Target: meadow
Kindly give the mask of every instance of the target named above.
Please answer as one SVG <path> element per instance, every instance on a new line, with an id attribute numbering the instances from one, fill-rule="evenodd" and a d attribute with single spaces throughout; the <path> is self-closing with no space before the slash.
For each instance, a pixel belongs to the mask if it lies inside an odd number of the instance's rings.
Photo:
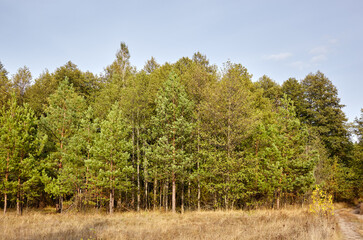
<path id="1" fill-rule="evenodd" d="M 322 217 L 308 212 L 307 208 L 294 207 L 280 210 L 269 210 L 231 211 L 217 211 L 185 212 L 184 214 L 159 212 L 155 211 L 149 212 L 130 212 L 109 214 L 103 213 L 66 213 L 60 214 L 31 211 L 26 212 L 21 216 L 16 216 L 16 212 L 10 212 L 0 218 L 0 239 L 100 239 L 220 239 L 294 239 L 298 240 L 309 239 L 324 240 L 341 239 L 336 219 L 332 217 Z"/>

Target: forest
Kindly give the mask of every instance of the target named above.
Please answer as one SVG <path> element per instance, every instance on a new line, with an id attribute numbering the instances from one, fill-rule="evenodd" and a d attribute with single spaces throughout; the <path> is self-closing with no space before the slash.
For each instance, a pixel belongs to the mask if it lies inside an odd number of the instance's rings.
<path id="1" fill-rule="evenodd" d="M 190 58 L 182 57 L 177 62 L 160 65 L 152 56 L 140 71 L 131 65 L 129 49 L 123 41 L 114 60 L 100 75 L 81 71 L 71 60 L 51 73 L 47 70 L 33 80 L 30 70 L 24 65 L 11 77 L 4 66 L 0 64 L 0 206 L 5 213 L 14 208 L 19 216 L 24 209 L 52 206 L 60 213 L 72 208 L 78 211 L 97 209 L 111 213 L 118 211 L 162 210 L 176 212 L 191 210 L 274 208 L 278 209 L 286 205 L 306 203 L 314 189 L 319 187 L 333 196 L 334 201 L 350 202 L 363 198 L 363 108 L 359 117 L 353 122 L 349 123 L 342 109 L 337 89 L 329 78 L 319 71 L 307 74 L 304 79 L 289 78 L 280 85 L 265 75 L 253 83 L 252 76 L 243 65 L 228 61 L 221 67 L 210 64 L 206 56 L 198 52 Z"/>

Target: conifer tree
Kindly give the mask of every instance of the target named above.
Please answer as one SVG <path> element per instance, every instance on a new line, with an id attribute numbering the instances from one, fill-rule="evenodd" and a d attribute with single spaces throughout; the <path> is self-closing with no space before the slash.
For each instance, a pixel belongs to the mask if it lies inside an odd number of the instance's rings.
<path id="1" fill-rule="evenodd" d="M 145 205 L 148 197 L 148 179 L 149 181 L 148 172 L 148 159 L 146 155 L 147 142 L 150 138 L 148 136 L 148 130 L 150 126 L 150 120 L 153 108 L 149 101 L 150 85 L 150 75 L 143 71 L 141 71 L 134 76 L 128 79 L 126 86 L 122 92 L 123 100 L 120 104 L 125 115 L 132 127 L 132 136 L 133 148 L 131 158 L 136 170 L 137 204 L 136 208 L 139 212 L 141 201 L 141 187 L 142 175 L 141 171 L 143 167 L 143 173 L 145 193 Z"/>
<path id="2" fill-rule="evenodd" d="M 234 64 L 227 62 L 222 80 L 214 85 L 207 94 L 206 98 L 201 105 L 202 134 L 204 149 L 204 153 L 208 159 L 204 165 L 206 174 L 205 179 L 213 179 L 213 182 L 208 181 L 207 186 L 210 192 L 216 196 L 217 193 L 222 195 L 224 199 L 224 206 L 227 208 L 231 206 L 230 198 L 235 198 L 236 196 L 232 195 L 233 188 L 236 186 L 237 182 L 233 181 L 233 175 L 238 173 L 243 165 L 243 153 L 241 147 L 242 142 L 250 136 L 258 121 L 258 114 L 256 114 L 254 105 L 254 94 L 252 93 L 253 85 L 251 81 L 251 77 L 246 68 L 239 64 Z"/>
<path id="3" fill-rule="evenodd" d="M 282 97 L 282 93 L 280 85 L 279 85 L 266 75 L 264 75 L 258 80 L 257 85 L 258 87 L 263 89 L 263 96 L 269 99 L 273 102 L 276 107 L 279 105 L 280 99 Z"/>
<path id="4" fill-rule="evenodd" d="M 4 213 L 7 211 L 7 205 L 8 193 L 15 197 L 17 205 L 17 214 L 22 214 L 22 205 L 25 198 L 31 199 L 35 193 L 32 189 L 32 187 L 39 178 L 38 172 L 38 168 L 35 163 L 35 158 L 37 154 L 37 146 L 38 142 L 36 128 L 36 119 L 32 110 L 27 105 L 19 107 L 14 93 L 8 103 L 8 110 L 4 105 L 0 113 L 0 136 L 1 134 L 0 143 L 1 173 L 3 181 L 3 187 L 2 191 L 4 195 Z"/>
<path id="5" fill-rule="evenodd" d="M 133 170 L 129 160 L 130 156 L 130 151 L 132 144 L 130 140 L 130 128 L 125 121 L 125 117 L 120 108 L 117 102 L 116 102 L 107 116 L 107 118 L 100 123 L 100 132 L 95 139 L 94 146 L 90 149 L 93 156 L 88 162 L 88 166 L 93 169 L 93 172 L 96 173 L 97 182 L 96 184 L 109 194 L 109 212 L 112 214 L 114 210 L 115 195 L 119 192 L 128 190 L 131 184 L 129 177 Z"/>
<path id="6" fill-rule="evenodd" d="M 295 107 L 296 116 L 303 122 L 306 123 L 306 118 L 307 102 L 304 95 L 304 90 L 303 86 L 299 81 L 294 78 L 289 78 L 289 79 L 285 81 L 282 85 L 282 90 L 283 94 L 285 94 L 292 100 Z"/>
<path id="7" fill-rule="evenodd" d="M 10 96 L 11 83 L 8 77 L 8 73 L 1 62 L 0 63 L 0 107 L 6 105 Z"/>
<path id="8" fill-rule="evenodd" d="M 30 86 L 26 89 L 25 96 L 25 100 L 33 110 L 38 117 L 39 119 L 42 114 L 43 114 L 45 109 L 48 105 L 49 104 L 48 100 L 49 96 L 55 92 L 59 84 L 54 78 L 54 75 L 48 72 L 50 71 L 46 70 L 37 78 L 36 77 L 34 84 Z"/>
<path id="9" fill-rule="evenodd" d="M 273 124 L 260 125 L 259 129 L 260 133 L 258 159 L 259 168 L 261 172 L 260 181 L 261 193 L 266 194 L 267 199 L 276 198 L 276 207 L 279 208 L 282 194 L 293 194 L 296 198 L 309 190 L 315 181 L 314 174 L 314 168 L 318 160 L 318 155 L 314 148 L 311 144 L 307 127 L 296 118 L 294 107 L 291 100 L 287 99 L 286 94 L 282 101 Z"/>
<path id="10" fill-rule="evenodd" d="M 172 184 L 172 211 L 176 212 L 176 184 L 178 175 L 182 174 L 183 169 L 190 164 L 190 155 L 186 150 L 190 140 L 193 125 L 191 121 L 191 116 L 194 104 L 189 99 L 176 74 L 170 74 L 167 80 L 159 91 L 156 101 L 156 111 L 155 115 L 152 119 L 153 126 L 152 129 L 153 135 L 156 140 L 154 148 L 154 155 L 157 160 L 156 164 L 162 172 L 161 175 L 165 174 L 167 180 L 171 180 Z"/>
<path id="11" fill-rule="evenodd" d="M 188 203 L 190 209 L 193 201 L 190 196 L 193 189 L 196 189 L 191 185 L 196 183 L 197 197 L 197 209 L 201 210 L 201 175 L 202 169 L 200 168 L 202 159 L 201 150 L 201 133 L 200 104 L 205 100 L 207 89 L 217 81 L 217 77 L 216 66 L 210 64 L 207 58 L 199 52 L 194 54 L 192 59 L 186 58 L 182 58 L 173 65 L 175 72 L 180 76 L 180 80 L 183 85 L 190 99 L 194 102 L 195 106 L 192 116 L 192 121 L 195 125 L 193 133 L 192 132 L 194 142 L 191 145 L 194 159 L 193 164 L 188 171 L 188 175 L 185 175 L 185 180 L 188 181 Z"/>
<path id="12" fill-rule="evenodd" d="M 360 118 L 356 118 L 355 120 L 354 129 L 356 135 L 358 139 L 358 142 L 354 144 L 354 155 L 353 159 L 352 168 L 355 172 L 357 181 L 355 183 L 358 195 L 357 197 L 363 197 L 363 107 L 361 110 L 361 114 Z"/>
<path id="13" fill-rule="evenodd" d="M 85 100 L 75 92 L 73 87 L 68 82 L 67 78 L 61 82 L 56 92 L 49 97 L 49 105 L 45 110 L 46 115 L 41 118 L 41 126 L 44 132 L 53 146 L 53 150 L 51 152 L 47 161 L 47 170 L 43 172 L 43 180 L 46 186 L 45 191 L 52 195 L 59 198 L 58 208 L 57 211 L 62 212 L 63 196 L 73 191 L 70 175 L 72 174 L 67 157 L 67 154 L 69 142 L 73 135 L 78 131 L 80 122 L 85 111 Z"/>
<path id="14" fill-rule="evenodd" d="M 344 106 L 340 103 L 340 99 L 338 97 L 338 93 L 336 88 L 328 78 L 322 73 L 318 71 L 316 74 L 309 74 L 302 82 L 304 93 L 304 97 L 307 102 L 306 111 L 306 122 L 313 127 L 313 129 L 317 131 L 329 152 L 330 157 L 337 156 L 343 161 L 347 162 L 349 148 L 350 148 L 348 133 L 345 127 L 345 124 L 347 120 L 342 110 Z"/>
<path id="15" fill-rule="evenodd" d="M 97 126 L 94 122 L 94 118 L 93 111 L 92 107 L 88 107 L 88 109 L 79 117 L 83 117 L 79 121 L 79 125 L 77 131 L 69 140 L 67 150 L 64 157 L 67 163 L 64 167 L 64 171 L 68 171 L 68 173 L 64 174 L 69 179 L 65 182 L 71 183 L 70 189 L 71 188 L 75 194 L 75 199 L 74 199 L 78 209 L 82 209 L 84 202 L 88 203 L 91 199 L 90 200 L 91 193 L 95 190 L 94 187 L 90 181 L 91 174 L 87 162 L 92 158 L 91 151 L 96 136 Z"/>
<path id="16" fill-rule="evenodd" d="M 143 69 L 145 72 L 149 74 L 156 70 L 156 69 L 160 67 L 160 66 L 156 61 L 154 57 L 150 57 L 152 58 L 146 62 Z"/>

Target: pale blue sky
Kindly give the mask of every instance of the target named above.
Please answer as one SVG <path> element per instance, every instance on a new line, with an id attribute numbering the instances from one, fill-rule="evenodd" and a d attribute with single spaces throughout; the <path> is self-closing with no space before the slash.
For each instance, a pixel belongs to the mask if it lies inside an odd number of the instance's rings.
<path id="1" fill-rule="evenodd" d="M 208 57 L 211 63 L 220 66 L 228 60 L 244 65 L 257 81 L 264 73 L 280 84 L 290 77 L 301 79 L 311 72 L 322 71 L 338 89 L 341 102 L 347 106 L 343 109 L 351 121 L 360 114 L 360 110 L 363 106 L 363 46 L 363 0 L 320 0 L 228 1 L 203 0 L 185 1 L 122 1 L 68 0 L 64 1 L 42 0 L 0 0 L 0 60 L 12 76 L 20 66 L 28 65 L 35 79 L 46 68 L 52 72 L 70 60 L 76 64 L 83 71 L 89 71 L 98 74 L 113 61 L 121 41 L 127 42 L 131 55 L 131 63 L 139 69 L 153 55 L 159 63 L 174 62 L 184 56 L 191 57 L 194 52 L 200 51 Z"/>

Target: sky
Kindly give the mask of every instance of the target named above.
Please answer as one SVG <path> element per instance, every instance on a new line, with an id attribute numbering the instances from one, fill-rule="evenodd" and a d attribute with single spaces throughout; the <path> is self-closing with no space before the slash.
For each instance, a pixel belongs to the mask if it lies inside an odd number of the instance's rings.
<path id="1" fill-rule="evenodd" d="M 343 109 L 350 121 L 360 116 L 360 110 L 363 106 L 363 0 L 306 0 L 302 1 L 288 0 L 221 1 L 213 0 L 156 1 L 64 0 L 0 0 L 0 60 L 11 76 L 16 73 L 17 69 L 26 65 L 35 79 L 46 69 L 52 72 L 70 60 L 83 71 L 90 71 L 96 74 L 101 74 L 106 66 L 112 63 L 122 41 L 128 45 L 131 56 L 130 62 L 140 70 L 152 55 L 160 64 L 167 62 L 173 63 L 182 57 L 190 57 L 198 51 L 206 55 L 211 64 L 215 64 L 222 68 L 224 63 L 229 60 L 234 63 L 241 63 L 253 76 L 254 82 L 265 74 L 280 84 L 291 77 L 301 80 L 308 74 L 319 70 L 325 74 L 337 88 L 341 103 L 347 106 Z"/>

